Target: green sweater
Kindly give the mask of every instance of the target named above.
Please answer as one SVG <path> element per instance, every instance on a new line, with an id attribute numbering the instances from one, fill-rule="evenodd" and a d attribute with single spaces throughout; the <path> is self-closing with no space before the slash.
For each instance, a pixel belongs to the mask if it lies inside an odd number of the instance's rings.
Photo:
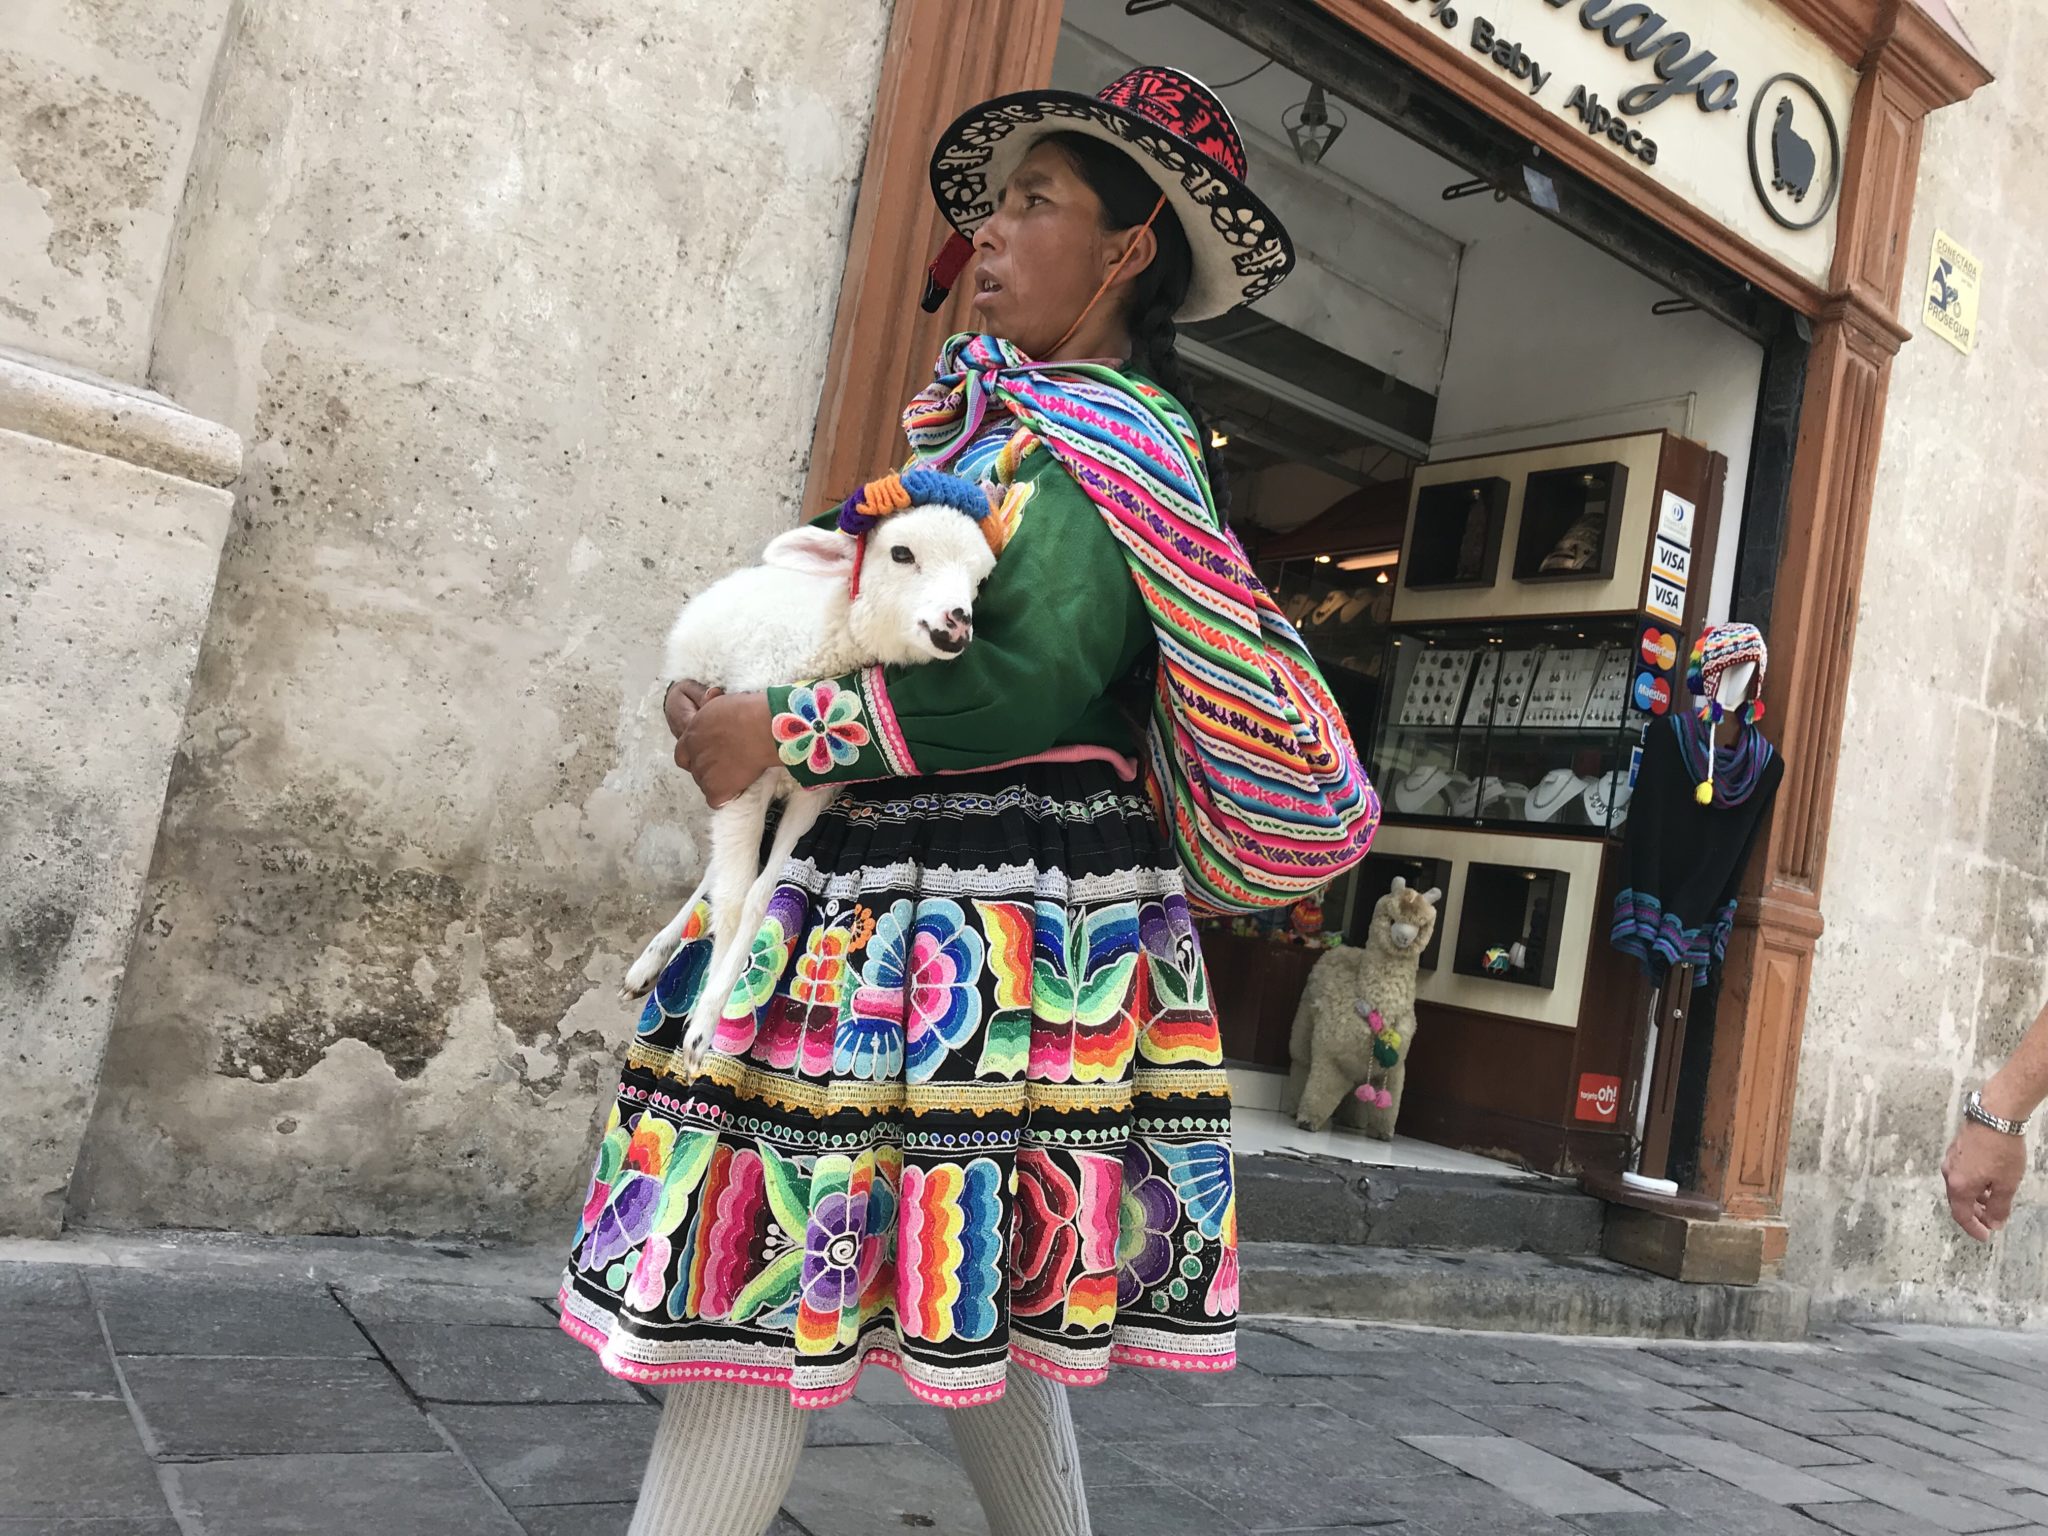
<path id="1" fill-rule="evenodd" d="M 1017 478 L 1032 488 L 1018 524 L 974 604 L 974 638 L 959 658 L 913 666 L 873 667 L 839 677 L 767 690 L 784 764 L 801 783 L 813 785 L 986 768 L 1067 748 L 1097 748 L 1131 759 L 1140 753 L 1130 711 L 1114 696 L 1154 645 L 1154 630 L 1121 548 L 1098 509 L 1048 449 L 1040 447 L 1024 458 Z"/>

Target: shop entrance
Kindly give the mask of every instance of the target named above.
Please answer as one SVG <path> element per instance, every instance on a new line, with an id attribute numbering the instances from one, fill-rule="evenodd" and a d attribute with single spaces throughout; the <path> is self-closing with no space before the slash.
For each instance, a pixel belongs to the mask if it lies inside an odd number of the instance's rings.
<path id="1" fill-rule="evenodd" d="M 1182 356 L 1231 484 L 1231 522 L 1325 669 L 1387 805 L 1373 857 L 1319 899 L 1265 920 L 1212 925 L 1204 938 L 1247 1150 L 1293 1145 L 1376 1161 L 1469 1165 L 1475 1154 L 1550 1173 L 1611 1173 L 1636 1166 L 1646 1137 L 1657 1173 L 1686 1171 L 1705 1054 L 1684 1074 L 1669 1046 L 1655 1106 L 1646 1104 L 1659 1036 L 1653 990 L 1607 942 L 1639 746 L 1650 723 L 1686 705 L 1682 653 L 1703 624 L 1735 616 L 1766 621 L 1805 351 L 1798 323 L 1778 304 L 1308 5 L 1068 0 L 1052 64 L 1054 84 L 1087 92 L 1141 60 L 1171 59 L 1220 91 L 1248 142 L 1253 178 L 1295 237 L 1298 270 L 1257 309 L 1188 328 Z M 1289 1035 L 1309 972 L 1331 944 L 1363 944 L 1375 904 L 1396 877 L 1442 892 L 1438 932 L 1423 957 L 1396 1142 L 1368 1142 L 1362 1105 L 1346 1104 L 1331 1135 L 1293 1130 Z M 1687 1006 L 1696 1044 L 1710 1035 L 1711 996 Z"/>

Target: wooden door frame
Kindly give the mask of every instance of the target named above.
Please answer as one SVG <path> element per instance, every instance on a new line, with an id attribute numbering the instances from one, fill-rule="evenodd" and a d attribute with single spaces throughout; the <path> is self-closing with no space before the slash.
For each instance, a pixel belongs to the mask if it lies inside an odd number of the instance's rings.
<path id="1" fill-rule="evenodd" d="M 1432 46 L 1390 0 L 1311 0 L 1357 34 L 1437 82 L 1805 316 L 1813 329 L 1772 613 L 1772 727 L 1788 768 L 1758 859 L 1753 860 L 1723 976 L 1702 1134 L 1699 1186 L 1730 1218 L 1763 1226 L 1767 1259 L 1784 1251 L 1781 1205 L 1801 1036 L 1816 944 L 1822 932 L 1821 897 L 1859 595 L 1891 361 L 1910 334 L 1898 321 L 1925 117 L 1987 85 L 1991 78 L 1941 0 L 1772 0 L 1862 73 L 1846 147 L 1836 254 L 1827 285 L 1805 279 L 1548 114 L 1481 64 Z M 917 309 L 924 268 L 944 232 L 925 180 L 930 144 L 960 110 L 985 96 L 1049 82 L 1062 0 L 897 0 L 813 447 L 807 506 L 818 507 L 880 468 L 901 448 L 893 417 L 923 379 L 945 324 Z"/>

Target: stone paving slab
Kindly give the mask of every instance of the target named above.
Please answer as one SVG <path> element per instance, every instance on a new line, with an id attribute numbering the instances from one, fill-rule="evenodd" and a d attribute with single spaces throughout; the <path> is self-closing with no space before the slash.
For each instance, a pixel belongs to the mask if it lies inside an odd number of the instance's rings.
<path id="1" fill-rule="evenodd" d="M 456 1455 L 443 1453 L 389 1455 L 282 1455 L 175 1464 L 166 1469 L 176 1498 L 208 1536 L 277 1536 L 281 1533 L 388 1536 L 521 1536 L 520 1528 Z"/>
<path id="2" fill-rule="evenodd" d="M 1802 1470 L 1781 1465 L 1749 1449 L 1705 1436 L 1637 1435 L 1637 1439 L 1665 1455 L 1733 1486 L 1782 1506 L 1853 1502 L 1858 1496 Z"/>
<path id="3" fill-rule="evenodd" d="M 117 1396 L 119 1387 L 106 1355 L 98 1319 L 88 1307 L 73 1309 L 61 1304 L 46 1307 L 10 1304 L 5 1291 L 0 1289 L 0 1396 Z"/>
<path id="4" fill-rule="evenodd" d="M 607 1503 L 540 1507 L 515 1510 L 515 1518 L 527 1536 L 627 1536 L 633 1512 L 632 1503 Z M 786 1525 L 780 1529 L 794 1530 L 794 1526 Z"/>
<path id="5" fill-rule="evenodd" d="M 154 1468 L 124 1404 L 117 1401 L 69 1401 L 0 1399 L 0 1518 L 160 1518 L 170 1513 Z"/>
<path id="6" fill-rule="evenodd" d="M 1407 1443 L 1549 1515 L 1654 1512 L 1656 1505 L 1557 1457 L 1509 1437 L 1436 1436 L 1411 1438 Z"/>
<path id="7" fill-rule="evenodd" d="M 157 1519 L 115 1519 L 111 1520 L 39 1518 L 15 1519 L 0 1517 L 0 1536 L 183 1536 L 176 1520 L 168 1515 Z"/>
<path id="8" fill-rule="evenodd" d="M 432 1410 L 435 1419 L 508 1506 L 595 1504 L 633 1497 L 653 1439 L 660 1412 L 651 1406 L 599 1405 L 441 1405 Z"/>
<path id="9" fill-rule="evenodd" d="M 1936 1532 L 1975 1533 L 2009 1528 L 2017 1522 L 2014 1513 L 1929 1486 L 1926 1482 L 1886 1464 L 1862 1464 L 1816 1469 L 1816 1474 L 1877 1504 L 1922 1521 L 1926 1530 Z"/>
<path id="10" fill-rule="evenodd" d="M 337 1295 L 346 1309 L 361 1322 L 437 1323 L 555 1328 L 558 1320 L 541 1298 L 484 1288 L 428 1282 L 399 1280 L 384 1284 L 369 1284 L 341 1287 Z"/>
<path id="11" fill-rule="evenodd" d="M 267 1359 L 125 1356 L 122 1371 L 159 1455 L 182 1458 L 300 1453 L 419 1452 L 445 1449 L 435 1431 L 382 1364 L 375 1360 L 304 1358 Z"/>
<path id="12" fill-rule="evenodd" d="M 368 1340 L 324 1287 L 307 1281 L 294 1284 L 124 1270 L 94 1270 L 87 1282 L 119 1354 L 235 1355 L 248 1356 L 366 1356 L 372 1353 Z"/>
<path id="13" fill-rule="evenodd" d="M 906 1530 L 936 1530 L 948 1536 L 988 1536 L 989 1528 L 965 1474 L 958 1464 L 928 1447 L 915 1445 L 896 1448 L 885 1458 L 866 1447 L 823 1447 L 807 1451 L 799 1460 L 794 1486 L 784 1503 L 785 1512 L 811 1536 L 903 1536 Z"/>
<path id="14" fill-rule="evenodd" d="M 589 1350 L 557 1329 L 365 1321 L 364 1326 L 413 1392 L 433 1402 L 506 1403 L 646 1402 L 635 1386 L 604 1373 Z"/>

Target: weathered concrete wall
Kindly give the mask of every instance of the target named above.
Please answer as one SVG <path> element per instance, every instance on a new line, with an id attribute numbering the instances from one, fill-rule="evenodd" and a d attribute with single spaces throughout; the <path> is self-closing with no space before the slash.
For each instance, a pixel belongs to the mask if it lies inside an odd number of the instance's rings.
<path id="1" fill-rule="evenodd" d="M 796 509 L 886 26 L 888 0 L 783 7 L 523 0 L 486 7 L 404 7 L 359 0 L 249 0 L 230 30 L 168 277 L 154 375 L 170 393 L 242 430 L 250 452 L 101 1096 L 72 1198 L 76 1221 L 296 1230 L 562 1232 L 584 1184 L 590 1133 L 632 1018 L 614 994 L 625 964 L 680 896 L 697 857 L 652 702 L 658 643 L 677 599 L 787 525 Z"/>
<path id="2" fill-rule="evenodd" d="M 152 322 L 179 201 L 230 0 L 9 0 L 0 10 L 0 342 L 135 383 L 143 379 L 149 356 Z"/>
<path id="3" fill-rule="evenodd" d="M 232 506 L 227 484 L 241 467 L 233 434 L 189 417 L 159 399 L 57 375 L 0 352 L 0 811 L 0 1153 L 0 1232 L 56 1233 L 91 1106 Z"/>
<path id="4" fill-rule="evenodd" d="M 2039 174 L 2048 103 L 2029 83 L 2031 62 L 2048 50 L 2048 10 L 1983 1 L 1957 9 L 2001 83 L 1930 120 L 1909 247 L 1904 321 L 1916 331 L 1893 371 L 1852 677 L 1824 903 L 1828 924 L 1812 983 L 1788 1185 L 1792 1276 L 1857 1309 L 1920 1316 L 2048 1316 L 2048 1159 L 2041 1159 L 2014 1226 L 1986 1250 L 1954 1230 L 1940 1192 L 1938 1163 L 1957 1122 L 1959 1099 L 2007 1054 L 2048 993 L 2048 459 L 2048 354 L 2037 299 L 2048 278 L 2048 186 Z M 1987 270 L 1979 347 L 1967 359 L 1920 324 L 1924 278 L 1937 225 L 1982 258 Z"/>

